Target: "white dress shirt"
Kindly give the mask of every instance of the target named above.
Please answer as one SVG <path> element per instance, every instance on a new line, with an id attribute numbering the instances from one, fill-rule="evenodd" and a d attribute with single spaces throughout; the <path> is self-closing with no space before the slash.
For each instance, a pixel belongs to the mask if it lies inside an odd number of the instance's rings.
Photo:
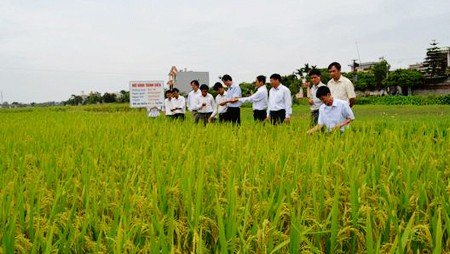
<path id="1" fill-rule="evenodd" d="M 185 112 L 185 105 L 186 107 L 185 98 L 183 96 L 179 95 L 178 98 L 172 97 L 171 102 L 171 109 L 180 108 L 182 109 L 178 109 L 173 111 L 172 110 L 173 114 L 182 113 L 184 114 Z"/>
<path id="2" fill-rule="evenodd" d="M 354 91 L 354 87 L 351 81 L 347 78 L 342 75 L 341 75 L 338 81 L 334 81 L 334 79 L 330 79 L 327 85 L 329 87 L 332 97 L 335 98 L 349 102 L 350 97 L 351 98 L 356 98 L 356 95 Z"/>
<path id="3" fill-rule="evenodd" d="M 268 118 L 270 115 L 270 111 L 277 111 L 285 109 L 286 113 L 285 117 L 289 119 L 292 113 L 292 102 L 291 93 L 289 89 L 285 86 L 281 84 L 276 88 L 272 87 L 269 91 L 269 98 L 267 114 Z"/>
<path id="4" fill-rule="evenodd" d="M 216 105 L 213 112 L 211 116 L 212 117 L 214 118 L 217 114 L 221 114 L 226 112 L 227 110 L 227 104 L 223 105 L 225 106 L 220 106 L 220 102 L 221 103 L 227 100 L 226 96 L 226 92 L 225 91 L 223 95 L 218 94 L 215 99 Z"/>
<path id="5" fill-rule="evenodd" d="M 201 95 L 196 98 L 195 107 L 194 105 L 194 110 L 197 110 L 198 113 L 211 113 L 214 111 L 215 105 L 216 105 L 213 97 L 211 94 L 207 93 L 206 96 Z M 203 104 L 206 104 L 204 107 Z"/>
<path id="6" fill-rule="evenodd" d="M 240 86 L 234 82 L 233 82 L 231 86 L 228 88 L 226 96 L 227 99 L 237 98 L 242 97 L 242 94 Z M 234 107 L 238 108 L 241 106 L 242 102 L 238 101 L 234 103 L 228 103 L 228 107 Z"/>
<path id="7" fill-rule="evenodd" d="M 169 98 L 166 98 L 164 102 L 164 111 L 166 116 L 174 115 L 173 114 L 172 110 L 171 112 L 172 106 L 172 97 L 169 101 Z"/>
<path id="8" fill-rule="evenodd" d="M 244 97 L 239 99 L 242 103 L 249 102 L 253 103 L 252 105 L 252 109 L 255 110 L 265 110 L 267 109 L 268 101 L 268 93 L 267 89 L 265 85 L 261 85 L 254 94 L 248 97 Z"/>
<path id="9" fill-rule="evenodd" d="M 189 110 L 189 111 L 193 111 L 195 107 L 195 103 L 196 97 L 201 96 L 201 92 L 199 88 L 195 93 L 193 89 L 188 95 L 187 100 L 188 105 L 187 106 Z"/>
<path id="10" fill-rule="evenodd" d="M 322 104 L 319 109 L 319 113 L 318 124 L 321 125 L 325 125 L 329 131 L 337 125 L 343 122 L 348 119 L 354 120 L 355 118 L 353 113 L 350 107 L 348 102 L 339 99 L 333 98 L 333 103 L 330 107 L 325 104 Z M 342 126 L 340 130 L 343 132 L 346 126 Z"/>
<path id="11" fill-rule="evenodd" d="M 324 103 L 319 99 L 321 98 L 317 98 L 316 94 L 319 87 L 324 86 L 326 85 L 321 82 L 317 85 L 315 85 L 313 84 L 310 91 L 311 93 L 311 99 L 313 100 L 314 104 L 310 106 L 311 111 L 314 111 L 319 110 L 320 106 Z"/>

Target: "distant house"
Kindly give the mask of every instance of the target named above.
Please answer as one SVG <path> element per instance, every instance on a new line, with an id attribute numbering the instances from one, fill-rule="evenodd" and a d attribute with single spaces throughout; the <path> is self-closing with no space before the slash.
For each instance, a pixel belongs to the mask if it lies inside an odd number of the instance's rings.
<path id="1" fill-rule="evenodd" d="M 352 72 L 363 71 L 367 71 L 379 62 L 369 62 L 357 63 L 355 62 L 349 65 L 347 65 L 351 67 Z"/>
<path id="2" fill-rule="evenodd" d="M 192 80 L 198 80 L 200 85 L 205 84 L 209 86 L 210 82 L 209 81 L 209 72 L 202 72 L 188 71 L 185 69 L 184 71 L 180 70 L 176 75 L 176 80 L 174 81 L 173 88 L 177 88 L 183 93 L 187 93 L 192 90 L 191 86 L 190 84 Z"/>

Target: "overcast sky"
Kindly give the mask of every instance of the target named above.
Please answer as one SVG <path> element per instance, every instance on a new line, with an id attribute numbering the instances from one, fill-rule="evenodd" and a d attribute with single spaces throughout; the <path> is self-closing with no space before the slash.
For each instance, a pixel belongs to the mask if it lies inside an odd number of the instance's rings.
<path id="1" fill-rule="evenodd" d="M 341 62 L 345 72 L 353 59 L 359 59 L 363 62 L 376 61 L 382 56 L 391 64 L 393 69 L 400 68 L 422 61 L 431 40 L 438 40 L 440 46 L 450 46 L 450 0 L 350 0 L 346 1 L 262 0 L 239 1 L 169 0 L 126 1 L 122 0 L 79 0 L 67 1 L 45 0 L 0 0 L 0 90 L 3 94 L 3 100 L 10 102 L 39 102 L 67 100 L 71 95 L 97 91 L 101 93 L 128 90 L 128 82 L 132 80 L 168 80 L 168 72 L 173 64 L 178 68 L 196 71 L 210 71 L 210 84 L 218 81 L 218 75 L 230 74 L 236 82 L 252 82 L 257 75 L 289 74 L 307 63 L 323 68 L 333 61 Z"/>

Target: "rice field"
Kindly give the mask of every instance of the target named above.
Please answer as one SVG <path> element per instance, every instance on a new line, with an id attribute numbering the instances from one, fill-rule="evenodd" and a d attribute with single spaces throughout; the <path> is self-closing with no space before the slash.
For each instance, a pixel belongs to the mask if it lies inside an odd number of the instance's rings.
<path id="1" fill-rule="evenodd" d="M 194 125 L 189 117 L 185 122 L 171 122 L 163 118 L 148 119 L 142 110 L 131 110 L 125 105 L 114 106 L 73 107 L 0 110 L 0 253 L 436 253 L 450 253 L 450 106 L 354 106 L 356 119 L 345 133 L 306 135 L 309 124 L 309 112 L 307 106 L 296 106 L 291 125 L 273 126 L 253 123 L 250 108 L 243 109 L 241 127 L 215 124 L 206 126 Z"/>

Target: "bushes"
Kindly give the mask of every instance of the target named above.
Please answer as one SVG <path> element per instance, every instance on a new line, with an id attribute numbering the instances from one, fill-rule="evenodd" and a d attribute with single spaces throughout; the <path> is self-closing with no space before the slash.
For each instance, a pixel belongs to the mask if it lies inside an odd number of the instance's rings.
<path id="1" fill-rule="evenodd" d="M 381 97 L 377 96 L 361 97 L 357 97 L 357 103 L 355 104 L 364 105 L 370 104 L 377 105 L 431 105 L 435 104 L 444 105 L 450 105 L 450 95 L 445 95 L 441 96 L 383 96 Z"/>

